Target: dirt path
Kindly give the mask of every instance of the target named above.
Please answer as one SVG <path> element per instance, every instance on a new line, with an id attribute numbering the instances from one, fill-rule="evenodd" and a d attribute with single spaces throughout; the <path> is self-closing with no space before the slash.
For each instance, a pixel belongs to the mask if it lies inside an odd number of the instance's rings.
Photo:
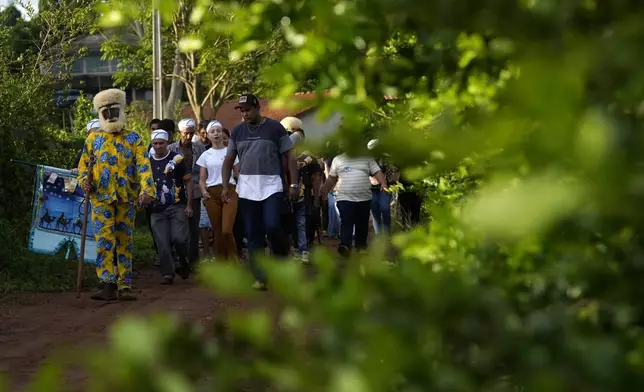
<path id="1" fill-rule="evenodd" d="M 0 304 L 0 370 L 8 375 L 12 384 L 10 391 L 21 391 L 32 378 L 39 365 L 42 361 L 63 350 L 88 348 L 95 344 L 104 342 L 109 325 L 120 317 L 127 314 L 146 315 L 157 312 L 175 313 L 185 320 L 208 323 L 228 308 L 250 308 L 258 305 L 271 303 L 273 298 L 270 292 L 257 293 L 256 300 L 243 302 L 219 298 L 215 293 L 199 288 L 192 277 L 185 281 L 178 279 L 173 286 L 162 286 L 158 284 L 160 278 L 156 270 L 143 270 L 136 281 L 139 300 L 132 302 L 103 303 L 92 301 L 89 297 L 91 293 L 84 293 L 80 299 L 76 298 L 74 293 L 41 294 L 19 294 Z M 66 385 L 62 390 L 81 390 L 85 376 L 79 369 L 68 372 L 66 376 Z"/>

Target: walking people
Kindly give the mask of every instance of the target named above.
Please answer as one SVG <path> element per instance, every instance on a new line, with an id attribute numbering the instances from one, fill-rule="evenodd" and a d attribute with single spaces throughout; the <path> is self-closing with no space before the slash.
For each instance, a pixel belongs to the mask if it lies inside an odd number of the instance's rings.
<path id="1" fill-rule="evenodd" d="M 243 217 L 239 210 L 239 204 L 238 202 L 237 212 L 234 223 L 233 228 L 233 234 L 236 242 L 238 257 L 243 260 L 245 257 L 243 250 L 245 247 L 245 230 L 244 226 Z M 227 128 L 223 128 L 223 144 L 227 147 L 229 143 L 230 132 Z M 235 181 L 237 181 L 239 173 L 237 169 L 233 172 Z"/>
<path id="2" fill-rule="evenodd" d="M 125 92 L 117 89 L 110 89 L 99 92 L 93 99 L 93 107 L 99 114 L 100 130 L 89 134 L 80 160 L 78 178 L 84 192 L 91 198 L 93 230 L 97 243 L 96 271 L 101 284 L 100 288 L 91 298 L 95 300 L 135 300 L 136 296 L 132 293 L 132 262 L 134 221 L 136 213 L 136 202 L 146 207 L 154 200 L 156 192 L 151 172 L 148 152 L 140 134 L 125 130 Z M 93 169 L 93 182 L 88 181 L 90 159 L 96 159 Z"/>
<path id="3" fill-rule="evenodd" d="M 197 134 L 199 137 L 199 142 L 204 146 L 206 150 L 211 147 L 211 143 L 207 136 L 207 128 L 210 121 L 206 120 L 201 120 L 199 123 L 199 128 Z"/>
<path id="4" fill-rule="evenodd" d="M 327 236 L 331 238 L 338 238 L 340 234 L 340 219 L 339 214 L 336 203 L 336 192 L 334 188 L 330 188 L 327 192 L 321 192 L 322 196 L 326 194 L 327 200 L 327 211 L 328 219 L 327 232 Z M 329 159 L 325 160 L 324 166 L 325 184 L 329 177 L 329 173 L 333 159 L 333 156 Z"/>
<path id="5" fill-rule="evenodd" d="M 372 195 L 371 212 L 373 220 L 374 230 L 376 234 L 388 234 L 391 230 L 391 209 L 392 195 L 390 192 L 382 190 L 379 181 L 373 177 L 370 177 L 372 188 Z M 383 158 L 380 158 L 376 161 L 384 174 L 388 185 L 392 185 L 398 181 L 399 173 L 398 169 Z M 373 150 L 378 142 L 376 138 L 369 142 L 367 146 L 369 150 Z"/>
<path id="6" fill-rule="evenodd" d="M 190 271 L 187 259 L 189 250 L 188 243 L 189 233 L 187 221 L 193 214 L 192 205 L 189 201 L 188 195 L 193 193 L 192 187 L 193 185 L 191 173 L 179 155 L 168 150 L 168 144 L 169 134 L 163 130 L 154 130 L 151 136 L 151 140 L 155 153 L 150 159 L 154 179 L 157 191 L 157 200 L 151 207 L 151 220 L 153 235 L 158 246 L 160 259 L 160 270 L 163 277 L 161 284 L 168 285 L 174 283 L 175 270 L 173 262 L 172 247 L 176 250 L 179 261 L 179 267 L 176 272 L 185 280 L 189 277 Z"/>
<path id="7" fill-rule="evenodd" d="M 214 256 L 214 237 L 211 223 L 205 207 L 206 199 L 202 196 L 202 201 L 199 222 L 200 241 L 203 254 L 204 257 L 210 257 Z M 199 121 L 199 127 L 197 134 L 199 137 L 199 143 L 203 145 L 206 151 L 211 148 L 212 145 L 210 141 L 207 137 L 207 128 L 209 121 L 205 120 Z"/>
<path id="8" fill-rule="evenodd" d="M 337 251 L 344 257 L 348 257 L 351 252 L 354 234 L 355 232 L 355 249 L 359 252 L 366 250 L 372 197 L 370 176 L 376 177 L 383 191 L 387 188 L 386 178 L 373 158 L 367 157 L 350 157 L 344 153 L 335 157 L 332 162 L 327 179 L 323 187 L 324 194 L 328 192 L 334 187 L 336 191 L 336 201 L 340 217 L 340 244 Z"/>
<path id="9" fill-rule="evenodd" d="M 297 157 L 298 171 L 298 176 L 297 181 L 300 192 L 297 199 L 292 202 L 294 226 L 293 235 L 298 255 L 298 259 L 303 263 L 309 263 L 309 250 L 313 235 L 315 225 L 319 223 L 319 217 L 320 197 L 319 193 L 320 185 L 320 176 L 322 169 L 318 164 L 316 159 L 307 154 L 303 153 Z M 306 139 L 302 126 L 302 121 L 295 117 L 286 117 L 281 122 L 289 134 L 294 147 Z"/>
<path id="10" fill-rule="evenodd" d="M 222 199 L 223 182 L 222 175 L 222 168 L 227 150 L 224 144 L 224 135 L 223 126 L 217 121 L 213 121 L 207 126 L 207 131 L 212 147 L 201 155 L 197 163 L 200 167 L 200 182 L 201 192 L 205 200 L 205 206 L 213 228 L 215 256 L 216 260 L 235 260 L 238 256 L 238 250 L 233 232 L 234 224 L 238 207 L 238 198 L 235 190 L 236 182 L 232 176 L 228 175 L 228 199 Z M 238 163 L 236 158 L 234 165 Z"/>
<path id="11" fill-rule="evenodd" d="M 222 201 L 230 202 L 232 190 L 229 186 L 235 159 L 239 158 L 239 175 L 236 188 L 239 199 L 239 208 L 244 217 L 245 231 L 248 240 L 249 264 L 256 281 L 253 287 L 259 290 L 266 290 L 267 276 L 257 263 L 257 254 L 264 251 L 264 241 L 267 234 L 274 256 L 288 258 L 288 248 L 280 222 L 280 214 L 286 197 L 295 198 L 299 195 L 298 183 L 289 183 L 288 178 L 296 179 L 298 175 L 297 164 L 291 153 L 292 143 L 285 129 L 278 121 L 264 117 L 260 113 L 259 99 L 254 94 L 243 94 L 239 99 L 236 108 L 240 110 L 243 121 L 232 130 L 222 170 L 222 179 L 223 187 L 221 195 Z M 283 169 L 283 158 L 288 162 L 288 176 Z"/>
<path id="12" fill-rule="evenodd" d="M 171 144 L 168 148 L 173 152 L 181 155 L 185 162 L 186 166 L 191 172 L 193 183 L 193 192 L 191 199 L 193 214 L 188 220 L 189 230 L 189 261 L 192 269 L 195 267 L 199 259 L 199 239 L 200 235 L 199 228 L 199 221 L 201 214 L 201 199 L 202 197 L 199 185 L 200 168 L 196 163 L 200 156 L 205 151 L 205 147 L 200 143 L 193 143 L 193 138 L 195 135 L 195 121 L 191 119 L 182 119 L 179 123 L 180 140 Z"/>
<path id="13" fill-rule="evenodd" d="M 158 257 L 159 254 L 158 249 L 152 228 L 151 221 L 151 216 L 152 212 L 151 207 L 145 207 L 146 217 L 146 221 L 148 225 L 149 230 L 152 236 L 152 240 L 156 256 L 157 254 L 157 260 L 154 261 L 154 266 L 159 266 L 160 264 Z M 151 133 L 158 129 L 159 129 L 160 125 L 162 121 L 156 118 L 151 120 L 149 124 L 149 128 Z M 152 157 L 154 153 L 154 150 L 151 142 L 148 146 L 149 155 Z"/>

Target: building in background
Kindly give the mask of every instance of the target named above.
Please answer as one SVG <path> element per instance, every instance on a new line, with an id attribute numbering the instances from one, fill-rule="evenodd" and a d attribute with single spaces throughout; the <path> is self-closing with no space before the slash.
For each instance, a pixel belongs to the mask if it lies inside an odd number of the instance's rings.
<path id="1" fill-rule="evenodd" d="M 89 35 L 77 40 L 76 44 L 80 48 L 87 48 L 87 54 L 74 62 L 70 70 L 71 76 L 70 80 L 65 81 L 64 85 L 56 86 L 57 90 L 58 101 L 63 105 L 73 105 L 81 91 L 90 99 L 97 93 L 102 90 L 114 87 L 113 76 L 117 72 L 118 59 L 110 60 L 103 60 L 101 53 L 101 45 L 105 40 L 104 35 Z M 149 89 L 139 89 L 131 88 L 126 90 L 127 101 L 130 102 L 136 100 L 151 100 L 152 96 L 151 81 Z M 130 37 L 124 37 L 125 41 L 130 40 L 135 44 L 137 39 L 134 35 Z M 62 72 L 60 68 L 54 67 L 53 72 Z"/>

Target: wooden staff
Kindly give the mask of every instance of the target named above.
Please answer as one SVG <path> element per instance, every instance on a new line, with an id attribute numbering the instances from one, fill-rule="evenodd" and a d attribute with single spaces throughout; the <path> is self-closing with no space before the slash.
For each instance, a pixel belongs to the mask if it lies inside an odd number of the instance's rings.
<path id="1" fill-rule="evenodd" d="M 76 293 L 76 297 L 80 299 L 81 293 L 83 276 L 85 252 L 87 228 L 90 210 L 89 209 L 91 191 L 86 194 L 84 190 L 84 211 L 80 248 L 80 256 L 78 260 L 77 273 Z M 87 169 L 88 171 L 87 180 L 90 185 L 93 181 L 93 168 L 96 162 L 96 157 L 91 154 Z"/>

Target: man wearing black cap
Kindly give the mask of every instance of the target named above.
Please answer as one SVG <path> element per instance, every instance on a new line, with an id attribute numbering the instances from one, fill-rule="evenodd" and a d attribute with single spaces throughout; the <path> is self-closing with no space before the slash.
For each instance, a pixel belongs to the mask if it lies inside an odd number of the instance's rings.
<path id="1" fill-rule="evenodd" d="M 242 213 L 248 242 L 250 268 L 256 280 L 253 288 L 261 290 L 266 289 L 266 277 L 264 272 L 256 263 L 257 253 L 264 251 L 264 239 L 267 234 L 275 256 L 288 257 L 289 248 L 280 223 L 280 216 L 286 195 L 293 200 L 299 196 L 298 175 L 297 163 L 291 153 L 292 143 L 286 130 L 278 121 L 261 116 L 259 100 L 253 93 L 240 96 L 236 109 L 239 109 L 243 121 L 232 130 L 227 149 L 227 155 L 223 163 L 222 174 L 223 186 L 221 196 L 224 201 L 229 197 L 229 181 L 235 159 L 239 157 L 239 175 L 236 188 L 239 198 L 239 209 Z M 288 162 L 288 173 L 284 173 L 283 158 Z"/>

